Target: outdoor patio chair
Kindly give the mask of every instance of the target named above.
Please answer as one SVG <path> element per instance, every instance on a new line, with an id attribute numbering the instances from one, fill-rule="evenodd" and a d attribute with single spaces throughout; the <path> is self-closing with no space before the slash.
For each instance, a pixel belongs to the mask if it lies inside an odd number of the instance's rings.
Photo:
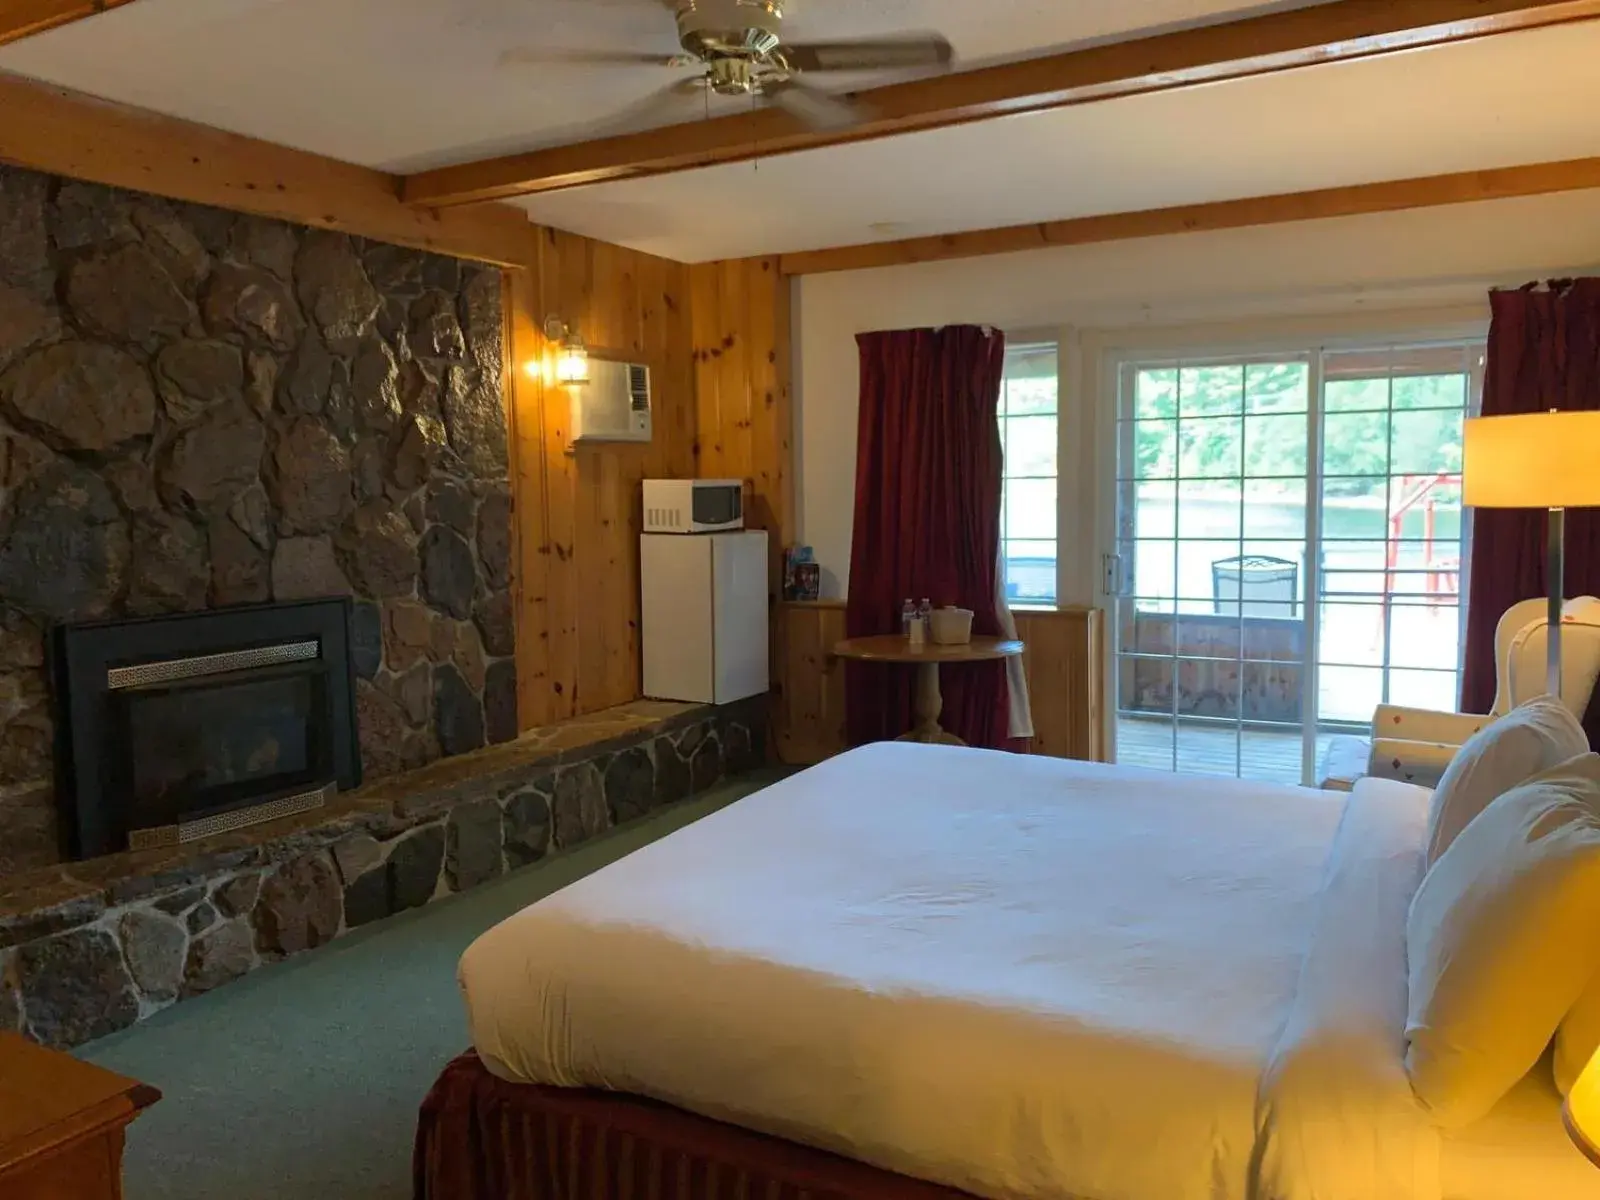
<path id="1" fill-rule="evenodd" d="M 1382 705 L 1375 710 L 1371 738 L 1334 737 L 1323 761 L 1320 784 L 1326 788 L 1347 789 L 1361 773 L 1434 787 L 1460 746 L 1489 722 L 1547 691 L 1546 660 L 1548 633 L 1545 599 L 1533 599 L 1511 606 L 1498 622 L 1496 636 L 1497 692 L 1489 714 L 1471 714 Z M 1562 702 L 1580 718 L 1585 712 L 1600 676 L 1600 599 L 1588 595 L 1564 602 L 1562 630 Z"/>

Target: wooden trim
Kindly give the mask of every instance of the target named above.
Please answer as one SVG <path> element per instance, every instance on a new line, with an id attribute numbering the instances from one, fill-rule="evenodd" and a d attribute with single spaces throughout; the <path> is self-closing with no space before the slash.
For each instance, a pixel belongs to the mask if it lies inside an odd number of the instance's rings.
<path id="1" fill-rule="evenodd" d="M 45 172 L 367 237 L 399 245 L 508 266 L 527 262 L 531 226 L 525 212 L 506 206 L 447 212 L 424 211 L 400 203 L 398 178 L 388 174 L 0 73 L 0 161 Z"/>
<path id="2" fill-rule="evenodd" d="M 1600 188 L 1599 157 L 1217 202 L 1088 217 L 788 254 L 780 258 L 784 275 L 813 274 L 932 262 L 1094 243 L 1344 217 Z"/>
<path id="3" fill-rule="evenodd" d="M 0 46 L 12 42 L 122 6 L 132 0 L 10 0 L 0 11 Z"/>
<path id="4" fill-rule="evenodd" d="M 1360 58 L 1599 17 L 1600 0 L 1336 0 L 1326 3 L 870 89 L 858 94 L 875 118 L 846 130 L 822 131 L 806 127 L 780 109 L 770 108 L 415 173 L 404 180 L 404 200 L 415 205 L 444 207 L 566 189 L 604 181 L 656 175 L 995 118 Z"/>

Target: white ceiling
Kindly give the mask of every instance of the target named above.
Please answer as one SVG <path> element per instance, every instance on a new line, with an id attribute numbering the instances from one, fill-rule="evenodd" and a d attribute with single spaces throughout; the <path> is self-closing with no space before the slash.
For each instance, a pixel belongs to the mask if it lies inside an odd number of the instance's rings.
<path id="1" fill-rule="evenodd" d="M 687 261 L 789 251 L 1600 155 L 1600 70 L 1600 21 L 1586 25 L 1507 35 L 1474 43 L 1023 116 L 674 175 L 620 182 L 529 198 L 520 202 L 541 222 Z"/>
<path id="2" fill-rule="evenodd" d="M 687 261 L 774 252 L 1600 153 L 1599 23 L 1496 38 L 1473 44 L 974 125 L 647 180 L 609 184 L 525 201 L 537 220 Z M 383 169 L 404 171 L 687 119 L 697 111 L 638 105 L 676 74 L 663 68 L 501 65 L 505 49 L 567 47 L 672 52 L 675 42 L 670 14 L 658 0 L 141 0 L 0 50 L 0 68 L 211 125 Z M 1302 7 L 1305 0 L 1253 5 L 1219 0 L 790 0 L 789 35 L 796 40 L 866 36 L 929 28 L 943 30 L 967 64 L 1269 8 Z"/>
<path id="3" fill-rule="evenodd" d="M 386 170 L 407 171 L 694 118 L 704 107 L 698 100 L 639 113 L 633 107 L 687 72 L 659 67 L 501 64 L 505 50 L 568 48 L 652 51 L 668 57 L 679 49 L 672 14 L 664 0 L 137 0 L 118 9 L 0 49 L 0 68 L 191 120 Z M 965 61 L 1024 56 L 1057 45 L 1249 11 L 1305 6 L 1306 0 L 1273 3 L 1221 0 L 786 0 L 786 35 L 796 41 L 861 37 L 927 29 L 942 30 Z M 736 110 L 748 101 L 718 99 L 713 112 Z"/>

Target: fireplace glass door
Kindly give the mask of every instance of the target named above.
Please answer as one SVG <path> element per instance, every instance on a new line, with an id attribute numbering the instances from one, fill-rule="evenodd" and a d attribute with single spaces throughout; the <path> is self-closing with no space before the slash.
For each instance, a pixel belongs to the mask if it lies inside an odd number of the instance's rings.
<path id="1" fill-rule="evenodd" d="M 331 749 L 326 740 L 328 697 L 325 663 L 315 660 L 272 668 L 232 672 L 120 689 L 113 693 L 120 742 L 113 759 L 122 765 L 122 784 L 130 803 L 130 826 L 137 829 L 171 825 L 329 782 L 333 775 Z"/>

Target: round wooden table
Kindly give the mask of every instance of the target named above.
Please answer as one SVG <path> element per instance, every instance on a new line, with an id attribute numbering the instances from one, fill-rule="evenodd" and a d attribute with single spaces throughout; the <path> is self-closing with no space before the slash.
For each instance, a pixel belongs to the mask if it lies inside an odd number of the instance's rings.
<path id="1" fill-rule="evenodd" d="M 834 656 L 851 660 L 917 666 L 918 672 L 914 709 L 916 724 L 912 731 L 897 740 L 934 744 L 966 745 L 961 739 L 943 730 L 938 723 L 942 710 L 942 697 L 940 689 L 940 665 L 947 663 L 969 663 L 1019 657 L 1025 649 L 1023 641 L 974 636 L 968 645 L 939 645 L 929 642 L 917 647 L 902 635 L 882 635 L 840 641 L 833 648 Z"/>

